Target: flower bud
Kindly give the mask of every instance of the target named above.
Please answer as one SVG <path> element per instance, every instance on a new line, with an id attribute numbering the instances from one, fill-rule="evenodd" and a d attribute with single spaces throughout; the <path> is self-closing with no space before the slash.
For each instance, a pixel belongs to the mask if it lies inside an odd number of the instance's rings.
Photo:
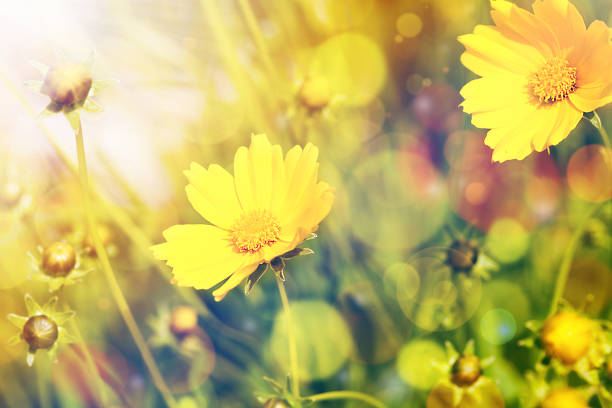
<path id="1" fill-rule="evenodd" d="M 42 271 L 47 275 L 53 277 L 65 277 L 72 271 L 76 264 L 76 254 L 74 249 L 70 244 L 62 242 L 56 242 L 45 249 L 42 256 Z"/>
<path id="2" fill-rule="evenodd" d="M 558 388 L 560 389 L 553 390 L 544 400 L 541 404 L 539 408 L 589 408 L 586 399 L 576 390 L 569 388 Z"/>
<path id="3" fill-rule="evenodd" d="M 329 102 L 331 97 L 331 92 L 328 80 L 324 77 L 320 76 L 313 76 L 315 77 L 310 77 L 305 80 L 299 92 L 299 98 L 302 104 L 309 109 L 314 111 L 319 110 L 326 106 Z"/>
<path id="4" fill-rule="evenodd" d="M 48 349 L 54 345 L 58 337 L 58 325 L 51 319 L 44 315 L 37 315 L 29 318 L 26 322 L 23 328 L 22 335 L 23 340 L 29 345 L 31 351 L 33 352 L 39 349 Z"/>
<path id="5" fill-rule="evenodd" d="M 476 356 L 470 355 L 466 355 L 460 357 L 455 363 L 452 368 L 452 375 L 451 379 L 454 384 L 464 387 L 468 387 L 477 381 L 482 372 L 480 361 Z"/>
<path id="6" fill-rule="evenodd" d="M 14 207 L 19 201 L 23 195 L 23 191 L 21 187 L 18 183 L 12 182 L 7 182 L 0 187 L 0 203 L 4 206 L 8 208 Z"/>
<path id="7" fill-rule="evenodd" d="M 100 224 L 97 228 L 97 232 L 101 242 L 106 249 L 112 242 L 112 233 L 110 228 L 105 224 Z M 82 244 L 84 252 L 89 256 L 95 257 L 97 254 L 93 240 L 93 239 L 90 233 L 83 238 Z"/>
<path id="8" fill-rule="evenodd" d="M 475 264 L 478 258 L 479 251 L 477 246 L 470 241 L 463 239 L 456 239 L 447 250 L 447 262 L 455 271 L 470 271 Z"/>
<path id="9" fill-rule="evenodd" d="M 290 407 L 284 400 L 276 398 L 270 398 L 263 404 L 262 408 L 290 408 Z"/>
<path id="10" fill-rule="evenodd" d="M 595 329 L 594 324 L 591 320 L 581 316 L 572 311 L 562 311 L 547 319 L 544 324 L 541 334 L 541 339 L 546 352 L 549 356 L 558 358 L 564 365 L 572 365 L 583 357 L 587 355 L 590 347 L 595 339 Z"/>
<path id="11" fill-rule="evenodd" d="M 50 97 L 52 102 L 62 107 L 84 102 L 88 95 L 92 84 L 92 79 L 91 75 L 85 67 L 81 65 L 73 63 L 63 63 L 50 69 L 45 78 L 41 90 L 42 93 Z"/>
<path id="12" fill-rule="evenodd" d="M 193 307 L 187 306 L 177 306 L 172 312 L 170 323 L 170 329 L 176 336 L 185 335 L 191 333 L 197 328 L 198 324 L 198 318 L 197 313 Z"/>

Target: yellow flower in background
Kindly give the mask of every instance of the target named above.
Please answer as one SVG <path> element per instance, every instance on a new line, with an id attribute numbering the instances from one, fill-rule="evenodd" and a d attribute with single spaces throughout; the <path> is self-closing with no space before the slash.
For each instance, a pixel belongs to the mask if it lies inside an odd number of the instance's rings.
<path id="1" fill-rule="evenodd" d="M 588 408 L 588 404 L 586 399 L 578 390 L 570 388 L 559 388 L 552 391 L 541 403 L 541 408 Z"/>
<path id="2" fill-rule="evenodd" d="M 189 286 L 199 289 L 209 289 L 227 278 L 226 282 L 212 293 L 218 302 L 259 266 L 292 250 L 318 228 L 318 224 L 329 213 L 335 196 L 328 183 L 318 181 L 318 149 L 310 143 L 303 149 L 298 145 L 288 151 L 284 159 L 279 145 L 272 146 L 265 135 L 253 135 L 250 148 L 240 147 L 235 154 L 234 165 L 234 176 L 215 163 L 206 169 L 195 162 L 185 173 L 189 181 L 186 191 L 190 203 L 210 224 L 176 225 L 165 230 L 163 234 L 167 242 L 151 247 L 157 259 L 164 260 L 173 268 L 174 282 L 180 286 Z"/>
<path id="3" fill-rule="evenodd" d="M 493 149 L 493 160 L 501 162 L 512 159 L 522 159 L 534 151 L 543 151 L 565 139 L 582 117 L 584 112 L 589 112 L 612 101 L 612 76 L 608 73 L 612 62 L 611 30 L 601 21 L 595 21 L 587 28 L 576 7 L 566 0 L 538 0 L 533 3 L 534 14 L 524 10 L 505 0 L 491 0 L 494 26 L 478 25 L 472 34 L 460 36 L 459 41 L 467 48 L 461 57 L 462 64 L 482 78 L 471 81 L 462 88 L 461 93 L 465 100 L 462 105 L 465 112 L 472 114 L 472 123 L 477 127 L 490 129 L 485 140 L 486 144 Z"/>

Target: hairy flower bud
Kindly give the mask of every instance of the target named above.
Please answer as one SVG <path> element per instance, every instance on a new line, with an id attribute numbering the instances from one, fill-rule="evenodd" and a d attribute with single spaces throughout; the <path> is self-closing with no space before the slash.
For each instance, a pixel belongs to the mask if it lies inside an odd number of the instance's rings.
<path id="1" fill-rule="evenodd" d="M 44 315 L 37 315 L 29 318 L 23 327 L 22 336 L 23 340 L 28 344 L 32 352 L 41 349 L 48 349 L 54 345 L 59 335 L 57 324 L 50 318 Z"/>
<path id="2" fill-rule="evenodd" d="M 461 271 L 470 271 L 475 264 L 478 258 L 479 250 L 477 246 L 470 241 L 463 239 L 456 239 L 447 250 L 447 262 L 454 270 Z"/>
<path id="3" fill-rule="evenodd" d="M 283 400 L 276 398 L 270 398 L 263 404 L 262 408 L 289 408 L 289 405 Z"/>
<path id="4" fill-rule="evenodd" d="M 45 249 L 42 256 L 42 270 L 46 275 L 54 277 L 63 277 L 68 275 L 72 271 L 76 264 L 76 253 L 74 249 L 70 244 L 62 242 L 56 242 Z"/>
<path id="5" fill-rule="evenodd" d="M 45 78 L 40 92 L 49 96 L 52 102 L 62 107 L 84 102 L 88 95 L 92 84 L 92 79 L 91 75 L 84 66 L 73 63 L 63 63 L 50 69 Z"/>
<path id="6" fill-rule="evenodd" d="M 198 318 L 197 313 L 193 307 L 187 306 L 177 306 L 172 312 L 170 323 L 170 329 L 176 336 L 185 335 L 191 333 L 197 328 L 198 324 L 197 325 Z"/>
<path id="7" fill-rule="evenodd" d="M 451 379 L 454 384 L 464 387 L 470 386 L 478 380 L 482 372 L 480 361 L 476 356 L 470 355 L 466 355 L 460 357 L 455 363 L 452 368 L 452 375 Z"/>
<path id="8" fill-rule="evenodd" d="M 19 201 L 23 195 L 23 191 L 21 187 L 18 183 L 12 182 L 7 182 L 0 187 L 0 203 L 8 208 L 14 207 Z"/>
<path id="9" fill-rule="evenodd" d="M 305 80 L 299 92 L 299 99 L 304 106 L 313 111 L 322 109 L 329 103 L 331 96 L 331 92 L 328 80 L 324 77 L 318 76 L 310 77 Z"/>

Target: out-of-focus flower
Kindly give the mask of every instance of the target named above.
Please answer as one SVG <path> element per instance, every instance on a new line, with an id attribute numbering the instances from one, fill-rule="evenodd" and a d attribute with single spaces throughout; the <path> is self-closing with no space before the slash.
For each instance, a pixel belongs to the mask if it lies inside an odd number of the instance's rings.
<path id="1" fill-rule="evenodd" d="M 534 151 L 543 151 L 565 139 L 582 117 L 584 112 L 589 112 L 612 101 L 612 78 L 607 71 L 612 62 L 611 30 L 601 21 L 594 21 L 587 29 L 581 16 L 574 5 L 565 0 L 541 0 L 534 3 L 534 14 L 524 10 L 505 0 L 492 0 L 492 16 L 495 26 L 477 26 L 472 34 L 460 36 L 459 40 L 467 49 L 460 59 L 466 67 L 481 77 L 468 83 L 460 92 L 465 99 L 462 105 L 465 112 L 472 114 L 472 123 L 477 127 L 490 129 L 484 142 L 493 149 L 493 160 L 501 162 L 512 159 L 522 159 Z"/>
<path id="2" fill-rule="evenodd" d="M 68 334 L 62 325 L 76 314 L 72 311 L 56 312 L 57 297 L 51 298 L 46 304 L 41 307 L 30 295 L 25 294 L 25 302 L 28 316 L 21 316 L 14 314 L 8 314 L 8 320 L 21 330 L 9 340 L 9 344 L 17 344 L 22 339 L 29 347 L 26 359 L 28 365 L 31 366 L 34 361 L 35 355 L 38 350 L 46 350 L 49 354 L 51 360 L 55 360 L 57 348 L 60 343 L 68 343 L 73 342 L 72 336 Z"/>
<path id="3" fill-rule="evenodd" d="M 330 102 L 332 95 L 330 86 L 328 80 L 323 76 L 311 76 L 313 77 L 306 78 L 301 85 L 298 95 L 300 102 L 311 111 L 317 111 L 325 107 Z"/>
<path id="4" fill-rule="evenodd" d="M 329 212 L 334 200 L 334 192 L 326 182 L 318 182 L 318 149 L 310 143 L 303 149 L 298 146 L 293 147 L 283 160 L 280 145 L 272 146 L 265 135 L 253 135 L 250 148 L 240 147 L 236 153 L 234 163 L 234 177 L 220 166 L 213 164 L 206 169 L 195 163 L 185 173 L 190 183 L 186 188 L 188 198 L 193 206 L 211 225 L 176 225 L 163 232 L 167 242 L 151 247 L 156 259 L 165 260 L 173 268 L 174 282 L 181 286 L 190 286 L 199 289 L 208 289 L 226 279 L 225 283 L 212 293 L 217 301 L 223 299 L 228 292 L 255 271 L 260 264 L 268 263 L 293 250 L 312 233 L 317 230 L 318 225 Z"/>
<path id="5" fill-rule="evenodd" d="M 566 387 L 553 389 L 542 402 L 540 406 L 542 408 L 588 408 L 587 400 L 584 397 L 578 390 Z"/>
<path id="6" fill-rule="evenodd" d="M 605 339 L 605 333 L 597 322 L 570 310 L 564 310 L 547 319 L 544 323 L 541 333 L 541 340 L 548 355 L 556 358 L 568 367 L 574 367 L 578 370 L 586 370 L 599 367 L 604 363 L 605 355 L 610 352 L 610 346 Z"/>
<path id="7" fill-rule="evenodd" d="M 502 396 L 494 381 L 482 375 L 482 365 L 480 359 L 473 354 L 474 343 L 470 341 L 466 346 L 463 354 L 459 355 L 450 343 L 446 344 L 449 360 L 448 364 L 450 375 L 440 380 L 431 391 L 427 400 L 427 408 L 478 408 L 482 407 L 495 408 L 503 408 L 505 404 Z"/>
<path id="8" fill-rule="evenodd" d="M 99 112 L 103 109 L 91 98 L 114 81 L 110 80 L 94 80 L 92 75 L 94 56 L 93 52 L 83 63 L 79 64 L 73 62 L 63 61 L 53 67 L 49 67 L 37 62 L 33 64 L 44 77 L 43 81 L 28 81 L 27 85 L 33 90 L 49 97 L 50 102 L 40 115 L 46 116 L 61 112 L 65 114 L 74 129 L 78 126 L 75 114 L 80 109 L 90 112 Z"/>
<path id="9" fill-rule="evenodd" d="M 170 330 L 176 335 L 183 335 L 188 334 L 194 331 L 198 326 L 198 316 L 196 311 L 192 306 L 178 306 L 174 308 L 171 315 L 170 326 Z"/>
<path id="10" fill-rule="evenodd" d="M 37 247 L 37 254 L 28 253 L 34 273 L 31 277 L 37 280 L 48 283 L 50 292 L 56 291 L 66 285 L 71 285 L 80 282 L 82 277 L 89 273 L 90 269 L 83 268 L 80 261 L 81 255 L 76 251 L 74 246 L 67 242 L 63 242 L 59 241 L 52 244 L 43 249 L 42 247 Z"/>

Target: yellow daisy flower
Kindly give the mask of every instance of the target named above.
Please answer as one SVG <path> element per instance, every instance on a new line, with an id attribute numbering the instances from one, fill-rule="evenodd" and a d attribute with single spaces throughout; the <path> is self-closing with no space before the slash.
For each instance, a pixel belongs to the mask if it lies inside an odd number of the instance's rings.
<path id="1" fill-rule="evenodd" d="M 217 164 L 210 165 L 207 169 L 193 162 L 185 174 L 189 181 L 186 191 L 188 199 L 197 212 L 212 224 L 174 225 L 163 232 L 166 242 L 152 247 L 155 258 L 166 261 L 173 269 L 174 283 L 199 289 L 209 289 L 226 279 L 225 283 L 213 292 L 216 301 L 223 299 L 227 293 L 255 271 L 260 264 L 269 263 L 274 259 L 292 250 L 318 228 L 318 224 L 329 213 L 335 196 L 328 183 L 318 181 L 318 149 L 310 143 L 303 149 L 298 145 L 288 151 L 284 159 L 279 145 L 271 146 L 266 135 L 253 135 L 250 148 L 240 147 L 235 154 L 233 176 Z"/>
<path id="2" fill-rule="evenodd" d="M 512 159 L 522 159 L 534 151 L 543 151 L 565 139 L 582 117 L 584 112 L 589 112 L 612 101 L 612 78 L 609 74 L 612 58 L 611 30 L 601 21 L 595 21 L 587 28 L 576 7 L 566 0 L 535 0 L 532 14 L 505 0 L 491 0 L 494 26 L 478 25 L 472 34 L 460 36 L 459 40 L 466 48 L 460 59 L 466 67 L 481 77 L 466 84 L 460 92 L 464 99 L 462 105 L 465 112 L 472 114 L 472 122 L 476 127 L 489 129 L 485 142 L 493 150 L 493 161 L 501 162 Z"/>

